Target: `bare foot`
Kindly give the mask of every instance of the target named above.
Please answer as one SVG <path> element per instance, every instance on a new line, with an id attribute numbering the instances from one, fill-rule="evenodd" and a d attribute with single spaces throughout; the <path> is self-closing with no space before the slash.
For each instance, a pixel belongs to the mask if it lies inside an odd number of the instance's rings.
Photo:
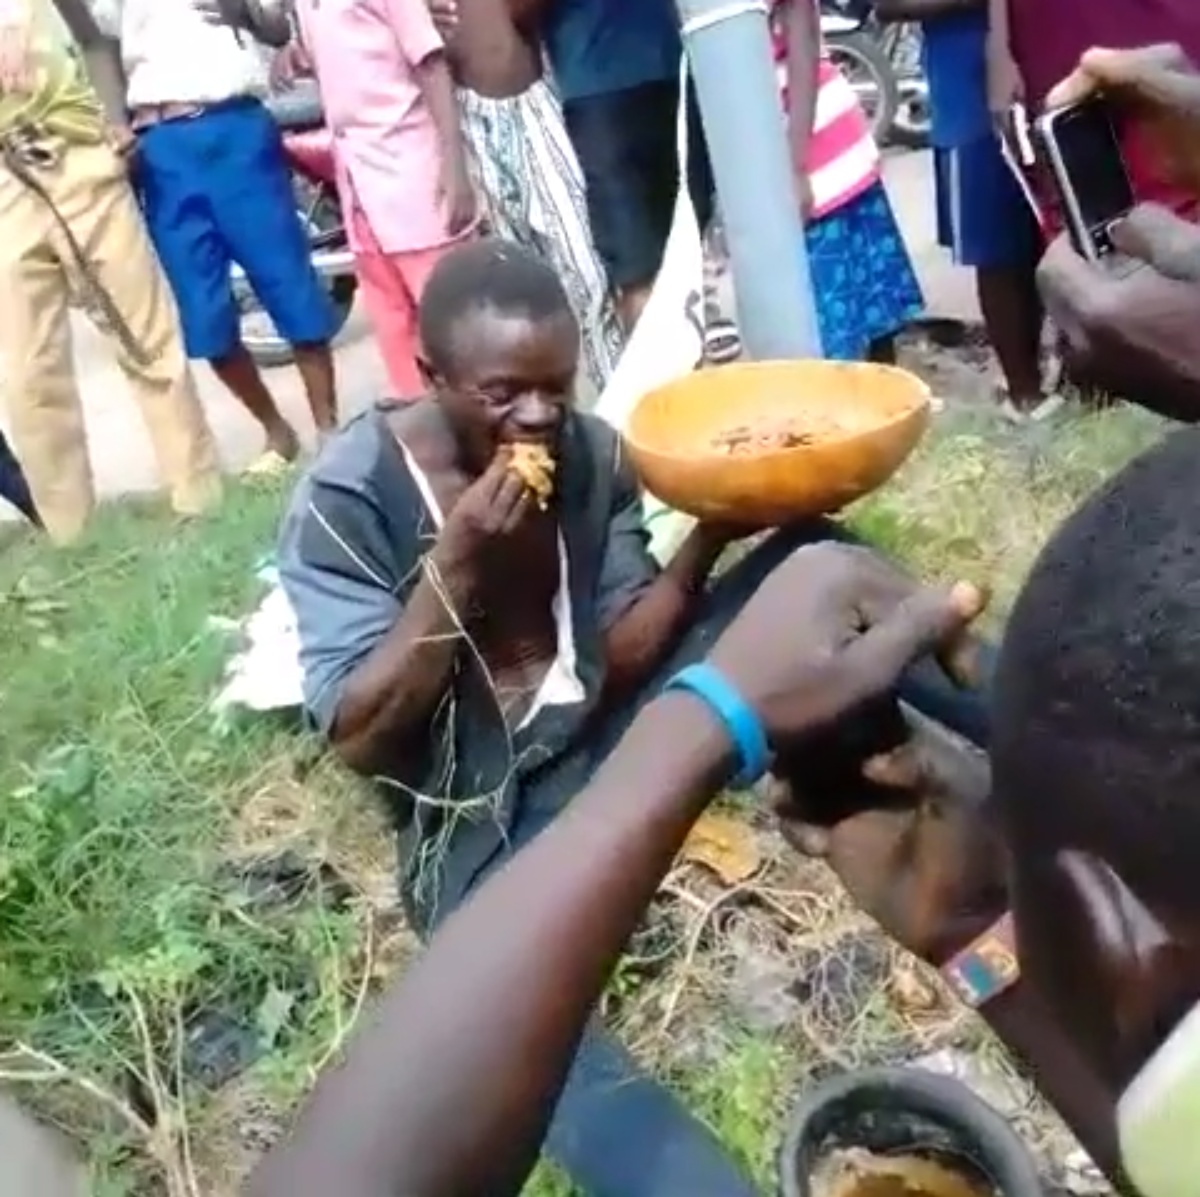
<path id="1" fill-rule="evenodd" d="M 301 443 L 298 436 L 293 428 L 285 422 L 267 430 L 266 447 L 267 453 L 274 454 L 288 462 L 293 462 L 299 457 L 301 450 Z"/>

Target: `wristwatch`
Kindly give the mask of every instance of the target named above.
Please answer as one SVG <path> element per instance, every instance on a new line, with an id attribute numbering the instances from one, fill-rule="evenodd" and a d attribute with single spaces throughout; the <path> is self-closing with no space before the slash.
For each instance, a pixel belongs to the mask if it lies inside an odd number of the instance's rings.
<path id="1" fill-rule="evenodd" d="M 1021 977 L 1016 948 L 1015 929 L 1011 913 L 1005 913 L 1001 918 L 941 967 L 940 972 L 949 985 L 968 1006 L 978 1009 L 1010 988 Z"/>

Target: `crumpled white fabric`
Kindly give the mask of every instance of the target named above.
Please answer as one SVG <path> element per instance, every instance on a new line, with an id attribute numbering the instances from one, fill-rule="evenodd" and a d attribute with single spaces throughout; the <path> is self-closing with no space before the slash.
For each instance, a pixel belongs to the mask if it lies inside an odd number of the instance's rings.
<path id="1" fill-rule="evenodd" d="M 303 702 L 302 677 L 299 659 L 299 642 L 294 612 L 273 568 L 265 566 L 258 573 L 270 585 L 267 594 L 244 621 L 226 626 L 238 636 L 239 647 L 227 665 L 224 682 L 212 705 L 219 713 L 238 709 L 259 712 L 299 709 Z"/>

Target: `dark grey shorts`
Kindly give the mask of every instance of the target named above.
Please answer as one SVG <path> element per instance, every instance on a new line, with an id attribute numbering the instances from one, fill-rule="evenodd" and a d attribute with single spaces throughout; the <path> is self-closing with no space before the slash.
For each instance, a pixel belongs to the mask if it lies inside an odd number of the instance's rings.
<path id="1" fill-rule="evenodd" d="M 677 79 L 649 83 L 618 91 L 564 102 L 566 126 L 585 178 L 589 219 L 595 244 L 612 286 L 623 290 L 650 284 L 658 272 L 671 226 L 679 184 L 676 127 L 679 88 Z M 707 228 L 714 206 L 713 174 L 694 93 L 689 86 L 688 186 L 701 228 Z"/>

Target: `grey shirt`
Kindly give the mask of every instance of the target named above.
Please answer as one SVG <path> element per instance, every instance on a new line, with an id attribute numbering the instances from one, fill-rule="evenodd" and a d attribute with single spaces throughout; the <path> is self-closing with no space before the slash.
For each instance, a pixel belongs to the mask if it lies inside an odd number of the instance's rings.
<path id="1" fill-rule="evenodd" d="M 579 733 L 599 698 L 604 678 L 603 636 L 658 574 L 642 521 L 640 490 L 617 433 L 595 417 L 575 413 L 564 432 L 559 469 L 559 517 L 567 559 L 577 672 L 585 694 L 583 702 L 546 708 L 516 733 L 507 726 L 485 672 L 466 645 L 456 660 L 449 691 L 431 719 L 429 746 L 418 760 L 394 760 L 379 781 L 402 839 L 402 879 L 422 906 L 442 896 L 453 901 L 503 843 L 524 800 L 559 804 L 585 781 L 591 766 Z M 433 546 L 439 530 L 380 407 L 353 420 L 330 443 L 296 489 L 284 521 L 279 548 L 279 575 L 297 618 L 306 705 L 319 730 L 331 732 L 347 679 L 391 629 L 421 574 L 420 559 Z"/>

